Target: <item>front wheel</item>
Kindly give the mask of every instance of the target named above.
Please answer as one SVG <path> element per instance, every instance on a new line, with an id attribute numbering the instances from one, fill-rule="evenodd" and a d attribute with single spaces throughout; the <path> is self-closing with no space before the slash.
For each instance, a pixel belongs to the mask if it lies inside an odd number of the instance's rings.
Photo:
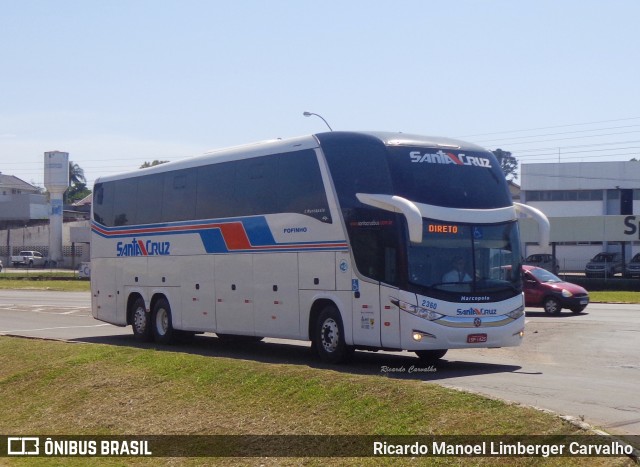
<path id="1" fill-rule="evenodd" d="M 169 303 L 165 298 L 162 298 L 157 301 L 153 309 L 153 316 L 152 320 L 153 326 L 153 336 L 155 341 L 160 344 L 168 344 L 172 343 L 175 334 L 172 324 L 171 310 Z"/>
<path id="2" fill-rule="evenodd" d="M 340 363 L 346 360 L 353 352 L 353 348 L 345 344 L 344 330 L 339 312 L 334 306 L 326 306 L 319 314 L 314 331 L 314 346 L 321 360 L 330 363 Z"/>
<path id="3" fill-rule="evenodd" d="M 420 350 L 415 352 L 422 362 L 430 365 L 435 364 L 447 353 L 447 349 L 438 349 L 434 350 Z"/>
<path id="4" fill-rule="evenodd" d="M 562 308 L 558 300 L 552 297 L 548 297 L 545 301 L 543 306 L 546 313 L 551 314 L 560 314 Z"/>

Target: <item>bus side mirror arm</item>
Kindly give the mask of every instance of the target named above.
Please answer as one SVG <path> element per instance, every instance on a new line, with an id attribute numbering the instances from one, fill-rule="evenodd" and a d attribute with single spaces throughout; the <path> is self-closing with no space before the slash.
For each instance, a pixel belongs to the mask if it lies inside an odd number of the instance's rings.
<path id="1" fill-rule="evenodd" d="M 357 193 L 356 196 L 361 203 L 388 211 L 393 212 L 402 213 L 407 221 L 409 234 L 409 238 L 412 243 L 421 243 L 423 238 L 423 231 L 422 216 L 417 206 L 412 202 L 402 197 L 389 195 Z"/>
<path id="2" fill-rule="evenodd" d="M 519 203 L 513 203 L 515 210 L 534 219 L 538 224 L 538 228 L 540 237 L 539 244 L 542 248 L 548 248 L 550 239 L 550 224 L 546 215 L 539 210 L 531 206 Z"/>

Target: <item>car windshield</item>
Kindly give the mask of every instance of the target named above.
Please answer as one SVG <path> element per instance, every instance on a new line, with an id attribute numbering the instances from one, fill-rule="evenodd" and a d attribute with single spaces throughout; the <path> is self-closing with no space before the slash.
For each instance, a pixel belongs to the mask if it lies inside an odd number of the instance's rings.
<path id="1" fill-rule="evenodd" d="M 512 273 L 520 270 L 521 261 L 517 222 L 494 225 L 478 225 L 447 223 L 430 219 L 423 219 L 423 239 L 421 243 L 408 245 L 408 253 L 409 281 L 414 285 L 454 293 L 484 293 L 506 291 L 518 291 L 521 287 L 521 275 Z"/>
<path id="2" fill-rule="evenodd" d="M 539 281 L 545 283 L 550 283 L 563 282 L 562 280 L 550 272 L 544 269 L 540 268 L 537 268 L 529 270 L 532 275 Z"/>
<path id="3" fill-rule="evenodd" d="M 592 260 L 592 262 L 609 262 L 613 261 L 614 257 L 613 255 L 609 254 L 601 254 L 603 253 L 596 255 Z"/>
<path id="4" fill-rule="evenodd" d="M 630 262 L 640 262 L 640 253 L 637 254 L 632 258 Z"/>

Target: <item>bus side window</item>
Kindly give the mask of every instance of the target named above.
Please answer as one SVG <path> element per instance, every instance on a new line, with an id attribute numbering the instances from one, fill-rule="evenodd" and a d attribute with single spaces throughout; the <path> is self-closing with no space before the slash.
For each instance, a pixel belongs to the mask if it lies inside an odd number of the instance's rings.
<path id="1" fill-rule="evenodd" d="M 96 184 L 94 198 L 95 200 L 93 208 L 94 214 L 94 220 L 99 223 L 106 226 L 113 226 L 113 220 L 114 188 L 115 182 L 107 182 L 105 183 Z"/>
<path id="2" fill-rule="evenodd" d="M 306 150 L 280 155 L 277 174 L 278 186 L 277 192 L 278 196 L 277 204 L 280 212 L 289 212 L 307 215 L 327 223 L 332 222 L 325 191 L 315 151 L 311 150 Z"/>
<path id="3" fill-rule="evenodd" d="M 174 172 L 167 172 L 164 177 L 164 184 L 162 208 L 162 220 L 166 222 L 192 219 L 195 218 L 197 169 L 187 169 Z"/>

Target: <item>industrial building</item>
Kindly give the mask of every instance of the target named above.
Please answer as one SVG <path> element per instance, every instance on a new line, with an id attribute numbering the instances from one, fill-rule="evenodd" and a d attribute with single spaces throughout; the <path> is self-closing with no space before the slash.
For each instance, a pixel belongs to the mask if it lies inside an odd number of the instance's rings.
<path id="1" fill-rule="evenodd" d="M 640 248 L 640 238 L 638 234 L 638 220 L 640 216 L 640 162 L 636 161 L 614 162 L 542 163 L 521 164 L 521 202 L 539 209 L 551 220 L 551 240 L 561 271 L 583 271 L 588 260 L 601 251 L 622 253 L 627 262 Z M 531 233 L 525 246 L 525 255 L 543 252 L 533 243 L 535 235 Z M 523 224 L 523 231 L 529 228 Z"/>

